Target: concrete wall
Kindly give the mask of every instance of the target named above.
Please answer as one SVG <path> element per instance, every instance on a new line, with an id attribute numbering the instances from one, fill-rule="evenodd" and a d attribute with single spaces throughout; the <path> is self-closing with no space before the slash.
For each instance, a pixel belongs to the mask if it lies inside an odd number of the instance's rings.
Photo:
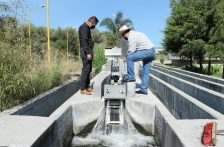
<path id="1" fill-rule="evenodd" d="M 94 100 L 90 100 L 83 102 L 74 103 L 72 104 L 73 110 L 73 131 L 75 135 L 79 134 L 86 126 L 94 121 L 96 121 L 100 115 L 104 108 L 104 101 L 99 101 L 101 100 L 92 99 Z"/>
<path id="2" fill-rule="evenodd" d="M 1 113 L 0 114 L 1 115 L 5 114 L 16 115 L 20 115 L 39 116 L 44 116 L 46 117 L 51 115 L 54 111 L 55 110 L 68 99 L 75 93 L 79 90 L 80 84 L 80 80 L 79 78 L 77 79 L 68 81 L 67 83 L 61 86 L 57 87 L 54 88 L 32 99 L 25 103 L 12 108 Z"/>
<path id="3" fill-rule="evenodd" d="M 177 137 L 177 134 L 170 129 L 170 126 L 169 121 L 178 121 L 167 111 L 168 110 L 161 105 L 157 105 L 155 111 L 155 122 L 154 120 L 155 128 L 155 139 L 159 146 L 162 147 L 184 147 L 181 140 Z"/>
<path id="4" fill-rule="evenodd" d="M 224 79 L 221 79 L 213 77 L 206 75 L 196 73 L 184 70 L 179 69 L 177 68 L 173 68 L 165 66 L 160 65 L 158 64 L 154 64 L 154 66 L 159 66 L 159 67 L 171 69 L 173 71 L 174 71 L 188 75 L 199 78 L 203 79 L 217 83 L 222 84 L 224 84 Z"/>
<path id="5" fill-rule="evenodd" d="M 195 84 L 189 82 L 173 76 L 167 74 L 154 69 L 151 69 L 151 74 L 159 78 L 173 86 L 188 94 L 189 95 L 205 104 L 208 106 L 221 113 L 224 114 L 224 95 L 220 93 L 210 90 Z"/>
<path id="6" fill-rule="evenodd" d="M 126 108 L 130 116 L 131 120 L 138 124 L 142 127 L 144 128 L 144 130 L 152 134 L 154 134 L 154 128 L 155 110 L 155 103 L 147 103 L 136 100 L 134 98 L 126 101 Z M 148 114 L 143 117 L 142 118 L 143 111 L 146 114 Z"/>
<path id="7" fill-rule="evenodd" d="M 62 147 L 70 145 L 70 143 L 73 137 L 73 126 L 72 107 L 70 106 L 52 123 L 45 132 L 43 132 L 39 138 L 33 143 L 32 147 L 57 147 Z"/>
<path id="8" fill-rule="evenodd" d="M 93 80 L 94 80 L 93 85 L 93 89 L 96 89 L 96 91 L 94 91 L 93 96 L 97 98 L 100 98 L 101 99 L 104 94 L 104 84 L 109 83 L 110 79 L 110 76 L 111 72 L 109 71 L 103 71 L 99 73 Z"/>
<path id="9" fill-rule="evenodd" d="M 104 107 L 104 102 L 99 99 L 101 98 L 97 97 L 93 97 L 92 95 L 88 96 L 84 95 L 81 95 L 79 91 L 73 95 L 59 107 L 49 116 L 49 119 L 53 120 L 53 122 L 46 131 L 41 134 L 41 135 L 33 144 L 34 147 L 42 146 L 45 147 L 61 147 L 70 146 L 70 144 L 74 135 L 79 133 L 90 123 L 96 121 Z M 102 77 L 101 73 L 92 80 L 91 81 L 92 85 L 93 85 L 100 76 Z"/>
<path id="10" fill-rule="evenodd" d="M 21 146 L 46 147 L 62 147 L 70 145 L 71 142 L 74 135 L 74 128 L 76 128 L 75 133 L 79 133 L 86 125 L 91 122 L 97 120 L 105 104 L 99 98 L 95 98 L 92 96 L 84 96 L 77 92 L 80 84 L 80 80 L 76 79 L 75 81 L 71 81 L 61 86 L 55 88 L 41 95 L 36 97 L 28 102 L 24 104 L 5 111 L 0 114 L 0 119 L 4 118 L 4 122 L 0 123 L 0 128 L 5 128 L 0 130 L 0 146 L 5 144 L 10 146 L 13 145 L 17 146 Z M 17 130 L 21 132 L 20 138 L 23 138 L 23 141 L 20 141 L 18 136 L 15 136 L 13 132 Z M 14 121 L 17 117 L 21 118 L 20 122 Z M 7 129 L 11 137 L 5 136 Z M 97 76 L 91 81 L 92 85 L 97 78 Z M 75 121 L 77 117 L 80 121 Z M 33 116 L 25 116 L 26 115 L 35 115 Z M 9 128 L 6 124 L 10 124 Z M 8 140 L 11 138 L 10 143 Z M 5 119 L 6 115 L 8 119 Z M 24 116 L 26 119 L 23 119 Z M 27 124 L 29 124 L 27 128 Z"/>
<path id="11" fill-rule="evenodd" d="M 69 146 L 74 136 L 75 135 L 79 133 L 90 123 L 94 121 L 96 121 L 104 107 L 104 102 L 96 99 L 90 99 L 83 101 L 79 101 L 81 100 L 73 101 L 78 98 L 73 96 L 70 100 L 65 103 L 52 114 L 49 118 L 49 119 L 53 120 L 53 123 L 49 126 L 47 130 L 44 131 L 38 139 L 34 142 L 32 146 L 35 147 L 62 147 Z M 70 103 L 72 102 L 73 104 Z"/>
<path id="12" fill-rule="evenodd" d="M 209 122 L 216 122 L 218 127 L 218 130 L 224 127 L 223 119 L 221 120 L 207 119 L 187 120 L 176 120 L 167 110 L 163 105 L 162 105 L 157 104 L 155 110 L 155 123 L 154 121 L 155 127 L 155 139 L 160 147 L 203 147 L 205 146 L 201 143 L 201 139 L 204 125 Z M 217 135 L 217 143 L 216 147 L 223 147 L 224 142 L 223 137 L 224 139 L 223 135 Z"/>
<path id="13" fill-rule="evenodd" d="M 151 75 L 150 86 L 151 90 L 156 94 L 167 108 L 173 115 L 177 119 L 211 119 L 224 118 L 224 115 L 214 110 L 197 100 L 185 93 L 171 85 L 154 76 L 155 75 Z"/>
<path id="14" fill-rule="evenodd" d="M 181 73 L 176 72 L 169 69 L 156 66 L 152 66 L 152 68 L 171 75 L 190 82 L 201 86 L 217 92 L 219 92 L 223 94 L 224 94 L 224 85 L 213 82 L 203 79 L 202 79 Z"/>
<path id="15" fill-rule="evenodd" d="M 190 60 L 176 59 L 171 59 L 171 62 L 173 66 L 181 67 L 185 65 L 190 65 Z M 220 60 L 211 60 L 211 64 L 222 64 L 224 63 Z M 208 60 L 203 60 L 203 64 L 208 64 Z M 199 64 L 199 61 L 196 62 Z"/>
<path id="16" fill-rule="evenodd" d="M 206 123 L 214 121 L 218 123 L 218 129 L 224 128 L 223 127 L 223 115 L 218 118 L 218 120 L 214 119 L 183 119 L 179 120 L 174 118 L 174 117 L 168 110 L 164 105 L 160 102 L 156 104 L 155 111 L 155 118 L 154 122 L 155 128 L 155 139 L 159 146 L 162 147 L 204 147 L 201 142 L 201 138 L 203 130 L 203 127 Z M 224 143 L 223 136 L 219 135 L 217 135 L 217 143 L 216 147 L 222 147 Z"/>
<path id="17" fill-rule="evenodd" d="M 171 64 L 174 66 L 178 67 L 182 67 L 184 65 L 190 65 L 190 61 L 188 60 L 177 60 L 173 59 L 175 60 L 171 60 Z"/>

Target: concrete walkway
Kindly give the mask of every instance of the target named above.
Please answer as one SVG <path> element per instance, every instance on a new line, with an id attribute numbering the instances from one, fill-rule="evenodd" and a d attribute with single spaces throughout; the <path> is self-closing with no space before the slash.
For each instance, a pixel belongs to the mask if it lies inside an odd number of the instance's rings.
<path id="1" fill-rule="evenodd" d="M 11 116 L 1 116 L 0 119 L 0 146 L 21 147 L 27 147 L 32 146 L 35 141 L 40 137 L 43 132 L 46 132 L 53 122 L 53 121 L 45 117 L 25 116 L 13 116 L 9 115 Z"/>

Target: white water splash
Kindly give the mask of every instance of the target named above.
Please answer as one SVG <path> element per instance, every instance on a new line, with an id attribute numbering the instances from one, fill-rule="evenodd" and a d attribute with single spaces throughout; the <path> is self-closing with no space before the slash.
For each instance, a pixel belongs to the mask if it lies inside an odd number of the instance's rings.
<path id="1" fill-rule="evenodd" d="M 145 136 L 139 133 L 136 129 L 128 116 L 127 111 L 123 111 L 125 112 L 124 117 L 125 115 L 124 123 L 119 125 L 106 125 L 105 122 L 105 111 L 103 111 L 96 124 L 94 127 L 92 132 L 85 137 L 86 138 L 76 136 L 73 138 L 72 145 L 73 147 L 90 146 L 100 147 L 101 146 L 111 147 L 154 147 L 155 145 L 154 137 L 150 136 Z"/>
<path id="2" fill-rule="evenodd" d="M 74 137 L 72 142 L 72 146 L 74 147 L 81 146 L 101 146 L 120 147 L 127 147 L 140 146 L 153 147 L 153 144 L 155 144 L 154 139 L 153 137 L 148 136 L 144 136 L 140 134 L 134 135 L 115 134 L 104 135 L 94 134 L 96 135 L 91 134 L 85 138 L 78 137 Z"/>

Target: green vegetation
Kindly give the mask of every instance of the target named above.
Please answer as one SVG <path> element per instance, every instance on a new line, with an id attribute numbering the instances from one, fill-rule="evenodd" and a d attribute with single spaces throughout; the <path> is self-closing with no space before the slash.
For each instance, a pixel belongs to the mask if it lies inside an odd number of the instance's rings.
<path id="1" fill-rule="evenodd" d="M 115 16 L 115 18 L 112 18 L 108 17 L 102 20 L 101 24 L 99 25 L 104 26 L 108 29 L 108 30 L 109 31 L 104 33 L 106 41 L 107 48 L 108 47 L 116 47 L 114 46 L 119 47 L 120 45 L 120 39 L 121 37 L 119 33 L 119 28 L 124 25 L 127 24 L 125 25 L 131 26 L 133 25 L 131 20 L 127 18 L 124 18 L 123 14 L 122 12 L 118 12 Z"/>
<path id="2" fill-rule="evenodd" d="M 222 77 L 222 72 L 223 70 L 221 66 L 220 66 L 219 70 L 218 70 L 212 74 L 213 77 L 220 78 Z"/>
<path id="3" fill-rule="evenodd" d="M 102 68 L 102 64 L 103 66 L 106 62 L 104 52 L 104 47 L 102 46 L 97 46 L 99 47 L 94 48 L 94 56 L 93 67 L 95 68 L 95 72 L 96 74 L 100 72 Z"/>
<path id="4" fill-rule="evenodd" d="M 203 66 L 202 72 L 200 68 L 194 65 L 192 67 L 188 66 L 183 67 L 182 69 L 187 70 L 193 72 L 200 73 L 213 76 L 213 77 L 222 78 L 222 66 L 220 65 L 211 65 L 211 70 L 209 75 L 208 72 L 207 68 L 204 68 Z"/>
<path id="5" fill-rule="evenodd" d="M 160 51 L 158 54 L 157 52 L 156 59 L 160 61 L 161 64 L 164 64 L 164 62 L 167 58 L 166 59 L 167 54 L 166 51 Z"/>
<path id="6" fill-rule="evenodd" d="M 212 73 L 211 58 L 220 58 L 224 62 L 224 30 L 223 32 L 224 24 L 224 1 L 222 0 L 171 0 L 171 6 L 172 10 L 171 15 L 167 21 L 167 26 L 164 32 L 165 34 L 165 38 L 163 42 L 164 48 L 168 51 L 174 53 L 179 56 L 190 59 L 191 62 L 188 70 L 197 70 L 193 66 L 193 61 L 198 60 L 200 67 L 198 72 L 204 73 L 204 69 L 202 63 L 204 58 L 208 58 L 208 63 L 207 74 L 211 75 Z M 223 72 L 222 78 L 224 78 L 224 74 Z"/>
<path id="7" fill-rule="evenodd" d="M 24 102 L 35 96 L 61 84 L 72 76 L 79 74 L 82 66 L 78 58 L 78 46 L 79 48 L 78 34 L 76 30 L 72 28 L 59 29 L 51 29 L 51 47 L 52 51 L 51 56 L 51 64 L 48 64 L 46 57 L 47 57 L 47 42 L 46 27 L 36 27 L 31 24 L 31 38 L 32 42 L 31 51 L 31 57 L 30 54 L 30 47 L 28 31 L 28 26 L 24 23 L 22 18 L 24 18 L 23 9 L 24 1 L 14 0 L 9 3 L 0 2 L 0 112 L 7 109 Z M 67 44 L 67 31 L 68 29 L 69 41 L 69 59 L 66 58 Z M 99 32 L 94 33 L 93 38 L 100 43 Z"/>
<path id="8" fill-rule="evenodd" d="M 78 60 L 79 48 L 78 31 L 73 28 L 63 28 L 51 29 L 51 63 L 48 65 L 47 58 L 47 38 L 46 27 L 37 27 L 31 24 L 31 39 L 29 35 L 27 22 L 24 22 L 24 16 L 28 17 L 22 13 L 28 11 L 22 6 L 26 6 L 25 0 L 13 0 L 8 3 L 0 2 L 0 112 L 7 109 L 24 102 L 35 96 L 63 83 L 65 81 L 69 79 L 73 76 L 81 73 L 82 65 L 81 60 Z M 106 17 L 100 25 L 105 26 L 112 32 L 103 32 L 103 33 L 96 29 L 92 30 L 92 37 L 95 43 L 93 64 L 96 74 L 100 72 L 103 64 L 105 64 L 104 48 L 108 45 L 110 46 L 117 45 L 119 40 L 118 35 L 118 28 L 125 23 L 131 23 L 130 19 L 123 19 L 123 15 L 120 11 L 116 16 L 115 20 Z M 67 40 L 68 42 L 68 59 L 67 56 Z M 110 40 L 111 35 L 115 40 Z M 31 40 L 31 51 L 30 48 L 30 38 Z M 112 35 L 115 30 L 115 36 Z"/>
<path id="9" fill-rule="evenodd" d="M 120 39 L 121 37 L 119 33 L 119 28 L 123 25 L 132 25 L 132 21 L 129 19 L 124 17 L 122 12 L 118 12 L 115 16 L 115 18 L 112 18 L 108 17 L 104 18 L 100 24 L 100 26 L 103 26 L 107 28 L 109 30 L 105 32 L 100 32 L 96 29 L 92 31 L 92 36 L 95 43 L 94 53 L 94 57 L 93 66 L 95 68 L 95 72 L 96 74 L 100 72 L 102 68 L 102 64 L 103 66 L 106 62 L 104 52 L 104 48 L 107 47 L 119 47 L 120 45 Z"/>

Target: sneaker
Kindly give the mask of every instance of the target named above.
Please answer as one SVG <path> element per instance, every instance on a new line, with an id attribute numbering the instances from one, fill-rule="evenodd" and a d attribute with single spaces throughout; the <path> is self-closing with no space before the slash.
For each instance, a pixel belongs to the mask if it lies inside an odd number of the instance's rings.
<path id="1" fill-rule="evenodd" d="M 137 93 L 135 94 L 142 94 L 147 95 L 148 93 L 143 92 L 140 90 L 135 92 Z"/>
<path id="2" fill-rule="evenodd" d="M 89 91 L 85 89 L 86 90 L 81 90 L 81 94 L 87 95 L 91 95 L 91 91 L 90 93 Z"/>

